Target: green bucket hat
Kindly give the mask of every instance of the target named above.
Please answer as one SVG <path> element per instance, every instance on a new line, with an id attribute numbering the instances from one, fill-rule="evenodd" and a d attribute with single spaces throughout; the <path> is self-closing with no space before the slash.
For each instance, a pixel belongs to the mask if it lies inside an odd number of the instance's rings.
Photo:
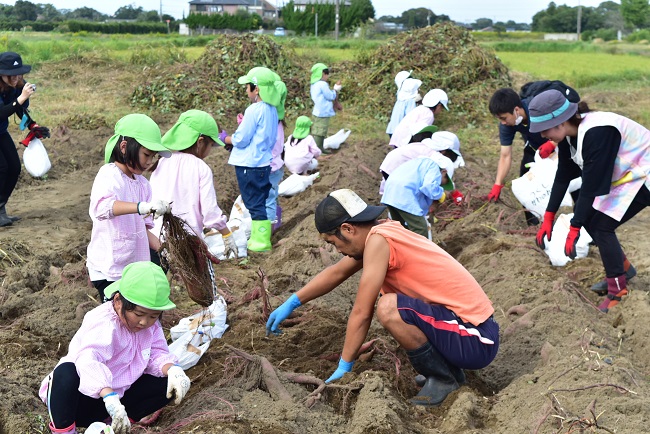
<path id="1" fill-rule="evenodd" d="M 245 84 L 252 83 L 259 87 L 259 93 L 263 101 L 277 108 L 282 102 L 282 88 L 286 93 L 286 86 L 280 79 L 279 75 L 265 67 L 255 67 L 249 71 L 247 75 L 239 77 L 238 82 L 240 84 Z M 282 107 L 282 111 L 284 112 L 284 107 Z M 286 101 L 286 94 L 284 98 Z"/>
<path id="2" fill-rule="evenodd" d="M 297 139 L 302 139 L 306 137 L 310 132 L 310 128 L 313 123 L 309 117 L 305 116 L 301 116 L 297 118 L 294 130 L 292 136 Z"/>
<path id="3" fill-rule="evenodd" d="M 122 278 L 108 286 L 105 290 L 105 298 L 110 299 L 118 290 L 123 298 L 136 305 L 149 309 L 161 311 L 170 310 L 177 306 L 169 300 L 170 288 L 166 275 L 160 267 L 149 261 L 142 261 L 129 264 L 123 269 Z"/>
<path id="4" fill-rule="evenodd" d="M 199 110 L 188 110 L 180 115 L 178 120 L 174 126 L 162 137 L 162 145 L 171 150 L 178 151 L 184 150 L 194 145 L 201 135 L 208 136 L 220 146 L 226 146 L 219 138 L 219 129 L 217 124 L 213 117 L 207 112 Z"/>
<path id="5" fill-rule="evenodd" d="M 313 84 L 320 80 L 321 80 L 323 74 L 323 70 L 328 69 L 327 65 L 326 65 L 322 63 L 318 63 L 314 65 L 313 65 L 311 69 L 311 73 L 310 84 Z"/>
<path id="6" fill-rule="evenodd" d="M 107 141 L 105 148 L 105 163 L 109 163 L 111 155 L 121 136 L 134 138 L 139 144 L 152 151 L 156 151 L 163 157 L 169 158 L 172 154 L 167 148 L 162 145 L 160 129 L 156 123 L 149 116 L 142 114 L 129 114 L 120 119 L 116 124 L 114 130 L 115 134 Z"/>

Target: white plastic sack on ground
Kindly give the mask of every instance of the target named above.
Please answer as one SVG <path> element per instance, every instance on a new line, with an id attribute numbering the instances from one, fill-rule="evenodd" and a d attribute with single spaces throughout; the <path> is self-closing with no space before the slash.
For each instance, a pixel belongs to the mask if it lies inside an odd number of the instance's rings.
<path id="1" fill-rule="evenodd" d="M 346 141 L 350 134 L 352 130 L 347 130 L 341 129 L 335 134 L 324 139 L 323 146 L 324 149 L 339 149 L 340 145 Z"/>
<path id="2" fill-rule="evenodd" d="M 539 218 L 542 219 L 550 198 L 551 191 L 558 165 L 556 153 L 545 159 L 540 158 L 538 153 L 536 153 L 535 162 L 531 163 L 531 167 L 529 171 L 521 177 L 512 181 L 512 192 L 520 203 L 527 209 Z M 581 178 L 577 178 L 572 180 L 569 188 L 562 201 L 561 206 L 570 206 L 574 203 L 569 193 L 579 189 L 581 185 Z"/>
<path id="3" fill-rule="evenodd" d="M 84 432 L 86 433 L 84 434 L 113 434 L 114 432 L 112 429 L 111 425 L 108 425 L 102 422 L 93 422 L 92 424 L 88 426 Z"/>
<path id="4" fill-rule="evenodd" d="M 42 177 L 51 169 L 51 163 L 47 154 L 47 152 L 43 144 L 39 138 L 33 138 L 25 149 L 23 155 L 23 162 L 26 169 L 33 177 Z"/>
<path id="5" fill-rule="evenodd" d="M 214 338 L 221 338 L 228 327 L 226 323 L 227 313 L 227 308 L 225 300 L 219 295 L 210 306 L 195 314 L 181 319 L 177 325 L 171 327 L 170 334 L 173 342 L 189 331 L 198 331 L 202 338 L 202 342 L 206 342 Z"/>
<path id="6" fill-rule="evenodd" d="M 209 347 L 211 340 L 215 338 L 220 338 L 228 327 L 226 320 L 227 313 L 226 304 L 222 297 L 218 297 L 209 307 L 194 315 L 181 319 L 178 324 L 170 329 L 170 333 L 173 341 L 169 346 L 169 350 L 177 357 L 179 365 L 185 370 L 194 366 Z"/>
<path id="7" fill-rule="evenodd" d="M 199 333 L 188 331 L 169 345 L 169 351 L 176 356 L 179 365 L 184 371 L 196 365 L 199 360 L 209 347 L 210 341 L 203 343 L 200 342 L 202 337 Z"/>
<path id="8" fill-rule="evenodd" d="M 571 214 L 561 214 L 556 220 L 554 224 L 551 236 L 551 241 L 545 240 L 545 252 L 554 266 L 565 266 L 571 259 L 564 254 L 565 243 L 570 227 L 570 221 L 573 216 L 572 212 Z M 581 228 L 579 238 L 576 247 L 576 258 L 583 258 L 587 256 L 589 251 L 589 244 L 592 239 L 583 227 Z"/>
<path id="9" fill-rule="evenodd" d="M 246 207 L 240 195 L 238 196 L 233 205 L 229 218 L 228 225 L 234 233 L 237 230 L 243 230 L 247 240 L 250 236 L 251 232 L 252 219 L 250 213 Z"/>
<path id="10" fill-rule="evenodd" d="M 293 196 L 307 189 L 311 185 L 312 185 L 315 179 L 319 176 L 319 172 L 309 175 L 305 175 L 293 174 L 288 177 L 279 184 L 278 189 L 278 195 L 284 197 Z"/>

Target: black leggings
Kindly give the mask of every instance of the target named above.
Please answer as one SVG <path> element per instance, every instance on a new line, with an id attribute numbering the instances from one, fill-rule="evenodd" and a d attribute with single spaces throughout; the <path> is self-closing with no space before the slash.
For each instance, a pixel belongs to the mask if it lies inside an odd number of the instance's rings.
<path id="1" fill-rule="evenodd" d="M 21 162 L 15 145 L 9 133 L 5 132 L 0 134 L 0 205 L 6 203 L 11 195 L 15 187 L 21 172 Z"/>
<path id="2" fill-rule="evenodd" d="M 103 421 L 109 417 L 102 398 L 95 399 L 85 395 L 78 391 L 80 380 L 74 363 L 66 362 L 56 367 L 52 375 L 49 393 L 48 405 L 53 424 L 59 429 L 68 427 L 74 423 L 79 427 L 86 427 L 97 421 Z M 144 374 L 127 390 L 120 401 L 124 405 L 129 418 L 137 421 L 167 405 L 172 400 L 166 398 L 167 384 L 167 378 Z"/>
<path id="3" fill-rule="evenodd" d="M 598 247 L 607 277 L 616 277 L 624 274 L 624 255 L 615 231 L 618 227 L 629 220 L 646 207 L 650 205 L 650 192 L 646 186 L 643 186 L 636 195 L 633 201 L 620 221 L 614 219 L 599 211 L 594 211 L 588 218 L 584 227 L 592 238 Z"/>

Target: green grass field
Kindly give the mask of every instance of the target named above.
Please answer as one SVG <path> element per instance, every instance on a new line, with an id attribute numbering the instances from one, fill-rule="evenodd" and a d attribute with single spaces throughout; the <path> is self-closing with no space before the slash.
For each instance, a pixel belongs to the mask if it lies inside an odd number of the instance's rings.
<path id="1" fill-rule="evenodd" d="M 576 87 L 603 86 L 618 88 L 629 86 L 634 82 L 650 80 L 650 58 L 641 56 L 621 54 L 566 52 L 540 53 L 522 52 L 497 52 L 498 56 L 509 69 L 530 74 L 534 79 L 560 79 Z"/>

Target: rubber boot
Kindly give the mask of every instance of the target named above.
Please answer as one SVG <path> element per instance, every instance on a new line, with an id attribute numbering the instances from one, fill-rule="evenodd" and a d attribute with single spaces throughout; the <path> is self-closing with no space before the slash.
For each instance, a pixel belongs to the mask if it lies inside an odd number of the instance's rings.
<path id="1" fill-rule="evenodd" d="M 13 224 L 13 220 L 6 214 L 6 203 L 0 203 L 0 227 L 9 226 Z"/>
<path id="2" fill-rule="evenodd" d="M 456 380 L 459 385 L 465 384 L 466 380 L 466 377 L 462 369 L 452 365 L 448 365 L 450 371 Z M 426 384 L 426 376 L 419 374 L 415 378 L 415 382 L 417 386 L 422 387 Z"/>
<path id="3" fill-rule="evenodd" d="M 622 299 L 622 297 L 628 294 L 625 275 L 620 276 L 611 278 L 606 278 L 608 286 L 608 292 L 605 298 L 598 307 L 602 312 L 606 313 L 613 307 L 619 303 Z"/>
<path id="4" fill-rule="evenodd" d="M 274 233 L 279 229 L 282 224 L 282 208 L 278 205 L 276 205 L 276 218 L 275 220 L 272 224 L 272 233 Z"/>
<path id="5" fill-rule="evenodd" d="M 74 423 L 68 427 L 66 428 L 58 429 L 54 426 L 53 422 L 49 422 L 49 426 L 51 433 L 56 434 L 77 434 L 76 425 L 76 423 Z"/>
<path id="6" fill-rule="evenodd" d="M 431 406 L 436 406 L 441 404 L 450 393 L 456 390 L 460 387 L 447 362 L 441 354 L 428 342 L 417 350 L 407 351 L 410 361 L 416 371 L 427 378 L 419 394 L 409 401 L 414 405 Z"/>
<path id="7" fill-rule="evenodd" d="M 15 216 L 10 216 L 6 214 L 6 203 L 4 204 L 0 204 L 0 214 L 3 214 L 13 222 L 15 222 L 21 220 L 21 217 Z"/>
<path id="8" fill-rule="evenodd" d="M 252 220 L 251 236 L 247 244 L 248 250 L 256 252 L 270 251 L 272 249 L 271 238 L 272 231 L 271 230 L 271 220 Z"/>
<path id="9" fill-rule="evenodd" d="M 608 287 L 607 280 L 603 279 L 592 286 L 591 290 L 601 296 L 606 295 L 608 291 Z M 634 266 L 626 258 L 624 262 L 624 266 L 626 282 L 629 282 L 632 278 L 636 276 L 637 272 Z"/>

